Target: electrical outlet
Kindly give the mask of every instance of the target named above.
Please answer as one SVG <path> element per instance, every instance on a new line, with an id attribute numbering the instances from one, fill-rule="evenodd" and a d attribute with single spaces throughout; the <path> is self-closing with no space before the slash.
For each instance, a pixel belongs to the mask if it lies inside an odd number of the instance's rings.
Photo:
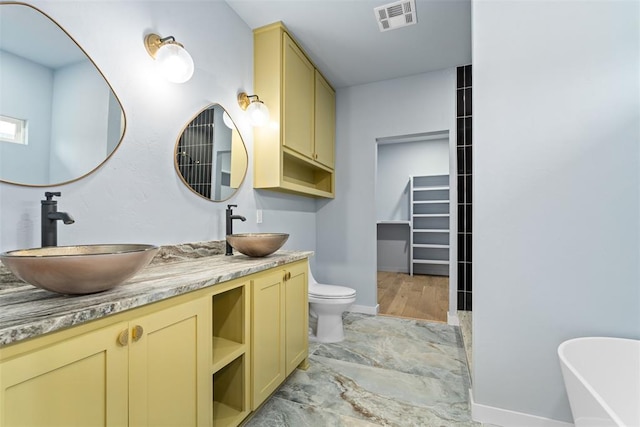
<path id="1" fill-rule="evenodd" d="M 256 222 L 257 224 L 261 224 L 263 221 L 263 214 L 262 216 L 263 211 L 261 209 L 257 209 L 256 212 Z"/>

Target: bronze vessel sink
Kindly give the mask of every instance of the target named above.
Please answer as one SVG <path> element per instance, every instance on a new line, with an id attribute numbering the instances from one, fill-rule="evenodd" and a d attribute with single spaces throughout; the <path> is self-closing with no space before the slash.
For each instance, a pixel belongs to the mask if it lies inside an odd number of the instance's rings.
<path id="1" fill-rule="evenodd" d="M 290 234 L 282 233 L 244 233 L 242 234 L 235 234 L 227 235 L 226 238 L 227 242 L 235 249 L 239 252 L 250 257 L 262 257 L 270 255 L 282 247 L 282 246 L 287 240 Z"/>
<path id="2" fill-rule="evenodd" d="M 98 292 L 110 289 L 122 283 L 133 276 L 149 264 L 159 249 L 157 246 L 140 244 L 106 244 L 102 245 L 91 245 L 48 247 L 10 251 L 0 254 L 0 260 L 20 279 L 37 287 L 63 294 L 86 294 Z"/>

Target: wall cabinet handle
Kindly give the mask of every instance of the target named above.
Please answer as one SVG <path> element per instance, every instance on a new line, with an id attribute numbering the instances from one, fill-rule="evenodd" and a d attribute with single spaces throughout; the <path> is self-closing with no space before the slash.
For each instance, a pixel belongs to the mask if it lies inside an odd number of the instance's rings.
<path id="1" fill-rule="evenodd" d="M 121 331 L 117 338 L 117 343 L 124 347 L 128 345 L 128 329 L 124 329 L 126 330 Z"/>
<path id="2" fill-rule="evenodd" d="M 133 327 L 132 332 L 132 338 L 133 342 L 136 342 L 140 340 L 141 339 L 144 332 L 143 327 L 139 325 L 137 325 Z"/>

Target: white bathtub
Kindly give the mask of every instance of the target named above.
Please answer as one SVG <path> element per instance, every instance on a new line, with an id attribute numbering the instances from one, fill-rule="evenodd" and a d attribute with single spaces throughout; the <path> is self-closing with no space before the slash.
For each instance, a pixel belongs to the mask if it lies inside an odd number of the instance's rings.
<path id="1" fill-rule="evenodd" d="M 564 342 L 558 348 L 564 381 L 576 427 L 640 427 L 640 340 L 598 337 L 575 338 Z"/>

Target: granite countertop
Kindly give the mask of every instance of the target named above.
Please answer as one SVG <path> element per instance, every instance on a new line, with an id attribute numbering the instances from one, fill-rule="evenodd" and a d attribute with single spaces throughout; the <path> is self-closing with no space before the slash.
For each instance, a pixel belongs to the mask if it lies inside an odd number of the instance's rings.
<path id="1" fill-rule="evenodd" d="M 309 257 L 314 253 L 310 251 L 279 251 L 265 258 L 251 258 L 241 254 L 224 256 L 224 242 L 217 241 L 162 247 L 150 265 L 123 284 L 110 290 L 90 295 L 70 296 L 50 292 L 25 283 L 16 278 L 4 266 L 0 265 L 0 346 L 6 345 L 138 307 L 154 302 L 200 289 Z"/>

